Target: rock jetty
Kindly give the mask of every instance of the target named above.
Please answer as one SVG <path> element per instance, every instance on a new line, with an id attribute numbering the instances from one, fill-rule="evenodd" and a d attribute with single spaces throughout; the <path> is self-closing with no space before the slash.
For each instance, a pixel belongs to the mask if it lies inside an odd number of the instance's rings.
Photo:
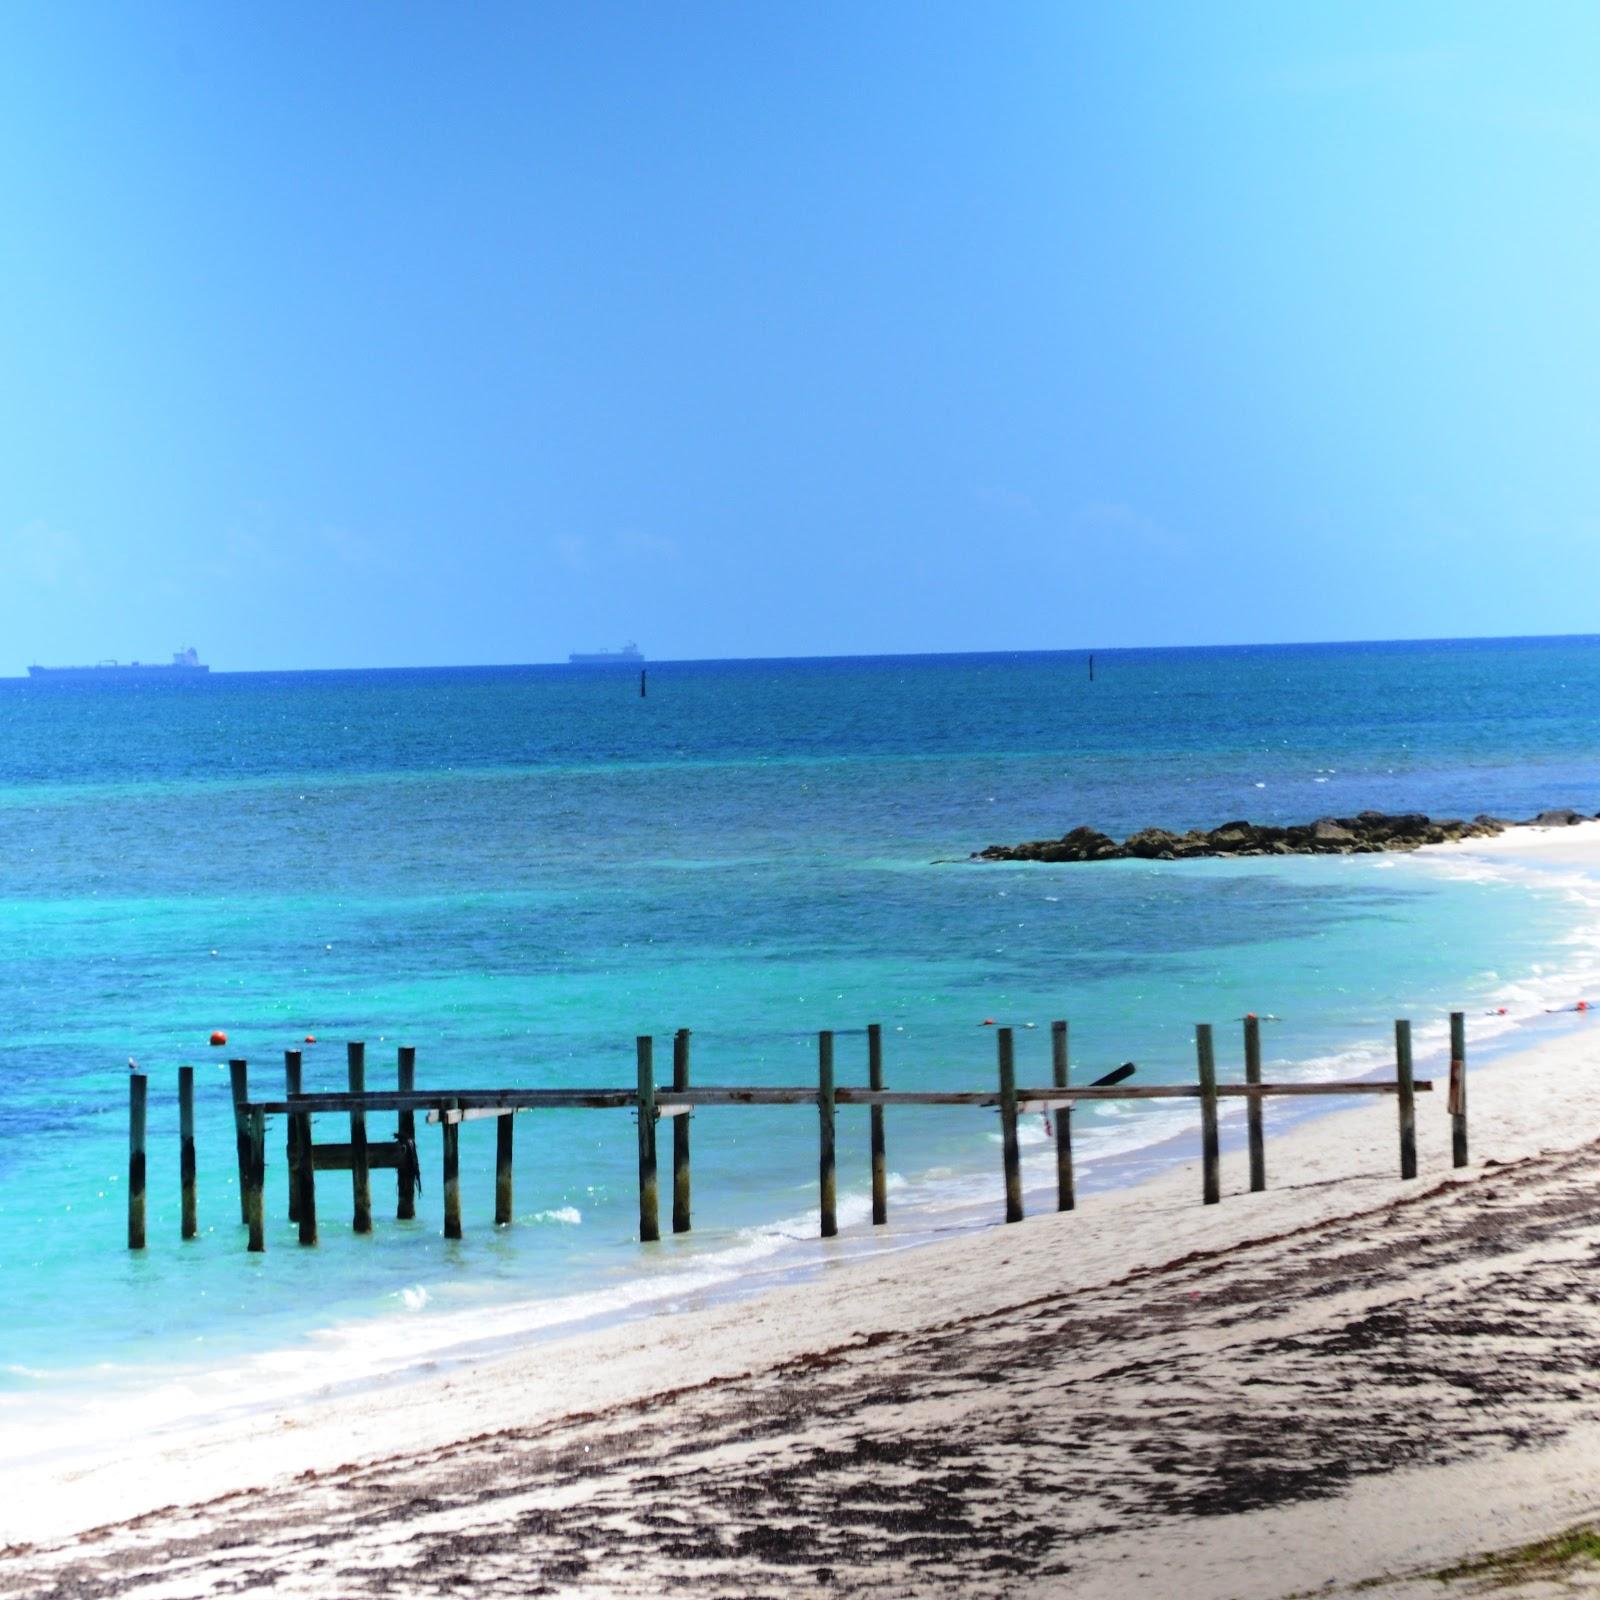
<path id="1" fill-rule="evenodd" d="M 973 861 L 1087 862 L 1120 859 L 1178 860 L 1205 857 L 1242 857 L 1297 854 L 1346 854 L 1412 850 L 1425 845 L 1496 835 L 1516 826 L 1565 826 L 1588 820 L 1587 814 L 1564 808 L 1543 812 L 1523 823 L 1481 814 L 1470 821 L 1431 818 L 1424 814 L 1363 811 L 1352 817 L 1322 818 L 1306 824 L 1283 827 L 1235 820 L 1209 831 L 1193 830 L 1180 835 L 1155 826 L 1142 829 L 1120 842 L 1088 826 L 1077 827 L 1060 838 L 990 846 L 974 854 Z"/>

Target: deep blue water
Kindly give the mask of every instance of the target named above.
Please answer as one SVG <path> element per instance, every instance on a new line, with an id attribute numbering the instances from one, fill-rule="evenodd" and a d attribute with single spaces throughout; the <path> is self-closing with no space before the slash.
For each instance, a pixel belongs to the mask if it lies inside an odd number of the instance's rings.
<path id="1" fill-rule="evenodd" d="M 1564 888 L 1514 873 L 1460 873 L 1419 858 L 977 867 L 958 860 L 982 845 L 1095 827 L 1210 826 L 1236 817 L 1285 822 L 1373 807 L 1459 814 L 1600 806 L 1600 639 L 1098 652 L 1092 685 L 1083 654 L 650 665 L 648 699 L 628 670 L 563 667 L 232 675 L 185 687 L 76 687 L 0 681 L 0 921 L 6 976 L 0 1027 L 0 1397 L 17 1408 L 181 1360 L 203 1368 L 350 1323 L 372 1344 L 450 1313 L 569 1296 L 626 1299 L 691 1262 L 711 1277 L 814 1225 L 815 1114 L 749 1110 L 695 1118 L 697 1234 L 647 1255 L 636 1246 L 633 1124 L 619 1112 L 519 1118 L 518 1225 L 493 1231 L 490 1124 L 463 1130 L 467 1239 L 440 1240 L 436 1134 L 425 1134 L 423 1214 L 413 1227 L 385 1221 L 381 1174 L 376 1237 L 352 1239 L 337 1177 L 323 1177 L 323 1246 L 299 1253 L 282 1214 L 281 1161 L 273 1165 L 268 1254 L 247 1259 L 238 1223 L 223 1054 L 247 1056 L 256 1086 L 280 1087 L 282 1051 L 312 1032 L 307 1082 L 341 1087 L 345 1038 L 369 1041 L 369 1083 L 389 1082 L 396 1043 L 416 1045 L 422 1083 L 631 1083 L 635 1034 L 694 1028 L 696 1081 L 808 1081 L 816 1028 L 885 1024 L 891 1085 L 984 1086 L 994 1070 L 987 1016 L 1020 1024 L 1023 1077 L 1047 1076 L 1044 1024 L 1067 1015 L 1082 1070 L 1134 1057 L 1148 1081 L 1192 1072 L 1192 1025 L 1255 1011 L 1280 1015 L 1268 1043 L 1281 1071 L 1343 1070 L 1378 1060 L 1393 1016 L 1433 1030 L 1452 1006 L 1536 1008 L 1585 976 L 1585 928 Z M 961 1112 L 897 1116 L 889 1137 L 899 1206 L 995 1188 L 992 1118 Z M 152 1074 L 150 1249 L 137 1259 L 123 1251 L 127 1057 Z M 174 1077 L 185 1060 L 200 1070 L 203 1238 L 178 1243 Z M 1111 1110 L 1079 1115 L 1090 1160 L 1170 1132 L 1172 1118 Z M 847 1217 L 860 1216 L 865 1131 L 841 1113 Z M 865 1076 L 859 1035 L 840 1039 L 840 1079 Z"/>

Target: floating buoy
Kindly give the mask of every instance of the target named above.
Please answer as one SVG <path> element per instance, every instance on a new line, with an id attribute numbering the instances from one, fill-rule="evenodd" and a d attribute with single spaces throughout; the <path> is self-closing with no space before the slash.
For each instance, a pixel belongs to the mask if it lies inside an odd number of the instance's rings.
<path id="1" fill-rule="evenodd" d="M 317 1042 L 315 1034 L 307 1034 L 304 1039 L 304 1044 L 313 1045 Z"/>
<path id="2" fill-rule="evenodd" d="M 980 1024 L 982 1026 L 996 1026 L 994 1018 L 984 1018 Z"/>
<path id="3" fill-rule="evenodd" d="M 212 1046 L 217 1047 L 225 1046 L 228 1042 L 228 1038 L 226 1033 L 220 1030 L 215 1030 L 211 1032 L 209 1041 Z"/>

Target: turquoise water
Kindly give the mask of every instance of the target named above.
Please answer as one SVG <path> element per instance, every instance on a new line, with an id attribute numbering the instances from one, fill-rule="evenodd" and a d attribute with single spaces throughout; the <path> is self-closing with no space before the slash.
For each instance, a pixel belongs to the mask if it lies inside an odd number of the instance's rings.
<path id="1" fill-rule="evenodd" d="M 994 1071 L 989 1016 L 1018 1024 L 1023 1079 L 1048 1077 L 1047 1022 L 1067 1015 L 1081 1072 L 1135 1058 L 1145 1082 L 1189 1076 L 1195 1020 L 1218 1023 L 1226 1069 L 1236 1070 L 1236 1017 L 1274 1012 L 1267 1048 L 1281 1073 L 1344 1073 L 1382 1062 L 1390 1018 L 1412 1015 L 1427 1043 L 1459 1005 L 1483 1035 L 1575 993 L 1595 976 L 1594 907 L 1559 877 L 1405 857 L 1051 867 L 963 865 L 970 850 L 1090 823 L 1112 831 L 1310 817 L 1371 806 L 1454 814 L 1600 806 L 1600 640 L 1099 653 L 1092 686 L 1081 655 L 652 665 L 648 700 L 627 671 L 556 668 L 227 676 L 188 689 L 0 684 L 0 935 L 7 971 L 0 1043 L 0 1400 L 19 1418 L 180 1380 L 193 1392 L 276 1349 L 328 1373 L 458 1332 L 612 1313 L 754 1272 L 815 1231 L 815 1113 L 749 1109 L 695 1117 L 696 1234 L 643 1253 L 637 1244 L 633 1122 L 615 1111 L 518 1118 L 517 1226 L 492 1228 L 492 1123 L 462 1130 L 466 1240 L 441 1240 L 437 1134 L 425 1131 L 419 1221 L 398 1226 L 380 1173 L 375 1236 L 349 1234 L 347 1182 L 321 1179 L 322 1246 L 301 1253 L 284 1218 L 280 1128 L 270 1134 L 268 1253 L 247 1258 L 238 1222 L 224 1054 L 248 1057 L 256 1090 L 281 1088 L 282 1052 L 309 1034 L 307 1084 L 342 1088 L 345 1039 L 367 1040 L 369 1085 L 392 1083 L 394 1046 L 415 1044 L 421 1084 L 630 1084 L 636 1034 L 693 1028 L 697 1082 L 811 1080 L 817 1029 L 884 1024 L 891 1086 L 986 1086 Z M 993 1117 L 961 1111 L 900 1113 L 889 1124 L 897 1217 L 998 1197 Z M 149 1250 L 124 1251 L 127 1057 L 151 1074 Z M 178 1242 L 175 1082 L 179 1062 L 198 1067 L 202 1239 Z M 1079 1144 L 1090 1174 L 1184 1126 L 1186 1112 L 1081 1112 Z M 865 1114 L 840 1112 L 845 1232 L 864 1232 Z M 839 1039 L 841 1082 L 865 1078 L 863 1039 Z"/>

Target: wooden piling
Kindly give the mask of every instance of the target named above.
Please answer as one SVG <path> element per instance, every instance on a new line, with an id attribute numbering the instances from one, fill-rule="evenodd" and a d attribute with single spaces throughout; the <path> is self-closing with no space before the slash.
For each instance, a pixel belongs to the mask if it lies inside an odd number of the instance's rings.
<path id="1" fill-rule="evenodd" d="M 415 1131 L 415 1112 L 407 1108 L 397 1114 L 397 1139 L 403 1148 L 403 1159 L 397 1171 L 397 1220 L 413 1220 L 415 1216 L 415 1198 L 417 1183 Z M 400 1046 L 397 1055 L 397 1087 L 401 1093 L 413 1093 L 415 1086 L 415 1047 Z"/>
<path id="2" fill-rule="evenodd" d="M 194 1239 L 197 1235 L 196 1167 L 194 1109 L 194 1069 L 190 1064 L 179 1067 L 178 1084 L 180 1147 L 181 1237 L 185 1241 Z"/>
<path id="3" fill-rule="evenodd" d="M 349 1116 L 353 1202 L 353 1229 L 358 1234 L 369 1234 L 372 1230 L 370 1175 L 367 1148 L 366 1114 L 364 1110 L 352 1109 Z M 347 1044 L 347 1069 L 349 1093 L 362 1094 L 365 1090 L 365 1067 L 364 1042 L 350 1040 Z"/>
<path id="4" fill-rule="evenodd" d="M 1406 1181 L 1417 1176 L 1414 1086 L 1410 1022 L 1398 1019 L 1395 1023 L 1395 1038 L 1398 1092 L 1398 1107 L 1401 1162 L 1401 1178 Z"/>
<path id="5" fill-rule="evenodd" d="M 248 1223 L 246 1193 L 249 1156 L 248 1135 L 243 1108 L 248 1099 L 248 1076 L 247 1061 L 240 1059 L 230 1059 L 229 1066 L 236 1138 L 236 1154 L 241 1223 Z"/>
<path id="6" fill-rule="evenodd" d="M 508 1112 L 496 1119 L 496 1158 L 495 1225 L 499 1227 L 511 1226 L 513 1219 L 513 1149 L 515 1114 Z"/>
<path id="7" fill-rule="evenodd" d="M 298 1170 L 299 1159 L 298 1144 L 298 1117 L 292 1116 L 286 1118 L 286 1158 L 289 1178 L 288 1185 L 288 1221 L 298 1222 L 299 1197 Z M 286 1098 L 291 1099 L 303 1094 L 302 1052 L 286 1049 L 284 1053 L 285 1061 L 285 1086 Z"/>
<path id="8" fill-rule="evenodd" d="M 129 1080 L 130 1096 L 127 1241 L 129 1250 L 143 1250 L 146 1245 L 146 1141 L 148 1077 L 144 1073 L 132 1073 Z"/>
<path id="9" fill-rule="evenodd" d="M 315 1152 L 312 1130 L 312 1113 L 306 1112 L 295 1114 L 298 1125 L 297 1144 L 300 1160 L 294 1181 L 297 1194 L 297 1218 L 299 1230 L 299 1243 L 303 1246 L 314 1246 L 318 1243 L 315 1188 Z"/>
<path id="10" fill-rule="evenodd" d="M 1257 1095 L 1247 1098 L 1247 1129 L 1249 1164 L 1249 1186 L 1251 1192 L 1262 1192 L 1266 1187 L 1264 1145 L 1263 1099 Z M 1245 1075 L 1247 1084 L 1261 1084 L 1262 1076 L 1259 1017 L 1251 1013 L 1244 1020 Z"/>
<path id="11" fill-rule="evenodd" d="M 1201 1094 L 1203 1186 L 1203 1204 L 1215 1204 L 1220 1202 L 1220 1160 L 1216 1082 L 1212 1028 L 1210 1024 L 1196 1024 L 1196 1040 L 1199 1082 Z"/>
<path id="12" fill-rule="evenodd" d="M 657 1117 L 653 1062 L 653 1037 L 646 1035 L 636 1037 L 639 1198 L 639 1235 L 642 1242 L 656 1242 L 660 1239 L 659 1222 L 656 1128 Z"/>
<path id="13" fill-rule="evenodd" d="M 1458 1011 L 1450 1014 L 1451 1057 L 1449 1085 L 1449 1105 L 1452 1127 L 1452 1155 L 1454 1168 L 1468 1166 L 1467 1090 L 1466 1071 L 1465 1014 Z"/>
<path id="14" fill-rule="evenodd" d="M 691 1212 L 690 1115 L 684 1114 L 673 1118 L 673 1206 L 672 1229 L 675 1234 L 691 1231 Z M 682 1027 L 674 1035 L 673 1072 L 673 1089 L 680 1091 L 690 1088 L 690 1030 Z"/>
<path id="15" fill-rule="evenodd" d="M 443 1158 L 442 1169 L 442 1183 L 444 1210 L 444 1238 L 452 1240 L 461 1240 L 462 1234 L 459 1171 L 459 1122 L 447 1116 L 441 1124 Z M 456 1100 L 446 1102 L 446 1110 L 456 1110 Z"/>
<path id="16" fill-rule="evenodd" d="M 820 1236 L 827 1239 L 837 1235 L 836 1146 L 836 1106 L 834 1068 L 834 1036 L 832 1030 L 822 1030 L 818 1035 L 819 1169 Z"/>
<path id="17" fill-rule="evenodd" d="M 1005 1193 L 1005 1219 L 1007 1223 L 1021 1222 L 1024 1217 L 1024 1211 L 1018 1136 L 1013 1030 L 1008 1026 L 998 1029 L 997 1042 L 999 1086 L 999 1107 L 1001 1122 Z"/>
<path id="18" fill-rule="evenodd" d="M 884 1106 L 874 1105 L 869 1108 L 872 1205 L 872 1220 L 875 1227 L 887 1224 L 887 1174 Z M 871 1023 L 867 1027 L 869 1088 L 880 1092 L 884 1087 L 881 1024 Z"/>
<path id="19" fill-rule="evenodd" d="M 1059 1105 L 1053 1109 L 1058 1191 L 1058 1212 L 1075 1209 L 1075 1182 L 1071 1138 L 1071 1106 Z M 1052 1085 L 1064 1089 L 1069 1086 L 1069 1030 L 1067 1020 L 1058 1019 L 1052 1022 Z"/>
<path id="20" fill-rule="evenodd" d="M 248 1154 L 247 1200 L 248 1252 L 261 1253 L 265 1250 L 264 1221 L 265 1113 L 258 1107 L 249 1110 L 246 1114 Z"/>

